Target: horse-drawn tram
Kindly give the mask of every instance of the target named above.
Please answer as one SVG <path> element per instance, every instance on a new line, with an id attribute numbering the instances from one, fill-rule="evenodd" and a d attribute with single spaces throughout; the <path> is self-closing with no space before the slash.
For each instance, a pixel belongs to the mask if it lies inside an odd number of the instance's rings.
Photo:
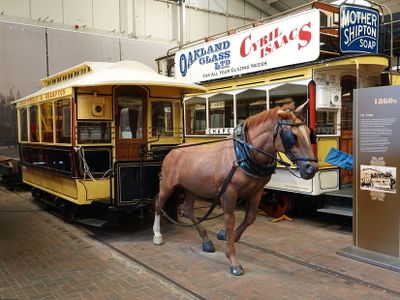
<path id="1" fill-rule="evenodd" d="M 309 100 L 308 108 L 303 114 L 307 125 L 317 134 L 317 143 L 312 148 L 318 160 L 319 170 L 311 180 L 303 180 L 294 167 L 286 168 L 280 164 L 266 187 L 269 191 L 267 197 L 272 205 L 266 210 L 270 215 L 278 217 L 286 212 L 290 199 L 311 199 L 323 204 L 322 211 L 347 215 L 351 215 L 352 197 L 352 181 L 351 162 L 346 166 L 334 165 L 328 162 L 327 156 L 331 149 L 352 155 L 353 105 L 353 89 L 395 84 L 396 75 L 389 74 L 390 57 L 384 54 L 383 36 L 390 45 L 390 37 L 381 33 L 383 28 L 387 28 L 382 19 L 382 11 L 378 8 L 343 5 L 339 7 L 315 2 L 292 11 L 290 14 L 282 14 L 262 22 L 255 22 L 251 25 L 171 49 L 167 56 L 158 59 L 159 71 L 187 82 L 200 83 L 207 88 L 208 92 L 186 95 L 184 102 L 184 137 L 187 142 L 197 142 L 220 139 L 232 133 L 234 128 L 248 117 L 264 110 L 291 103 L 297 106 Z M 289 161 L 283 153 L 283 160 Z M 391 50 L 384 52 L 392 54 Z"/>
<path id="2" fill-rule="evenodd" d="M 18 134 L 23 182 L 33 187 L 33 197 L 51 205 L 59 207 L 67 216 L 76 217 L 80 207 L 89 207 L 93 204 L 101 204 L 116 211 L 144 210 L 149 206 L 158 189 L 159 172 L 166 147 L 181 143 L 182 129 L 181 102 L 183 94 L 204 91 L 202 87 L 163 76 L 141 63 L 130 61 L 123 61 L 114 63 L 87 62 L 43 79 L 43 88 L 37 92 L 14 102 L 18 113 Z"/>

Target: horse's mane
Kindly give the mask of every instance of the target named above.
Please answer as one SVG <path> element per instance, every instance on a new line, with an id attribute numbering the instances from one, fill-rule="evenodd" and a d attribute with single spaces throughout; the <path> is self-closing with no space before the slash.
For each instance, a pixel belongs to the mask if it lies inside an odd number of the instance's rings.
<path id="1" fill-rule="evenodd" d="M 283 107 L 278 106 L 268 110 L 263 111 L 247 118 L 245 121 L 246 125 L 250 127 L 255 127 L 261 124 L 267 124 L 265 123 L 275 124 L 278 118 L 278 111 L 281 110 L 285 110 L 293 107 L 289 104 L 286 104 L 282 106 Z"/>

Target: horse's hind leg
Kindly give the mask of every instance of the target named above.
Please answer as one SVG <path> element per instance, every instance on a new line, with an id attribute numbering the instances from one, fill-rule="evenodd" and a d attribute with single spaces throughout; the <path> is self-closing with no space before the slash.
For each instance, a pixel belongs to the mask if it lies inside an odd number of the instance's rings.
<path id="1" fill-rule="evenodd" d="M 209 238 L 205 229 L 202 225 L 198 224 L 196 224 L 200 221 L 198 220 L 194 213 L 194 203 L 196 199 L 196 195 L 187 191 L 185 193 L 185 199 L 183 203 L 182 208 L 184 213 L 193 223 L 198 225 L 195 225 L 195 226 L 202 240 L 202 250 L 205 252 L 215 252 L 215 250 L 214 246 L 212 242 Z"/>
<path id="2" fill-rule="evenodd" d="M 173 188 L 172 190 L 163 188 L 161 182 L 160 183 L 160 191 L 158 195 L 156 196 L 155 205 L 155 215 L 153 227 L 154 236 L 153 239 L 153 244 L 157 245 L 161 245 L 163 244 L 163 240 L 161 232 L 160 225 L 161 211 L 164 206 L 165 203 L 173 193 Z"/>

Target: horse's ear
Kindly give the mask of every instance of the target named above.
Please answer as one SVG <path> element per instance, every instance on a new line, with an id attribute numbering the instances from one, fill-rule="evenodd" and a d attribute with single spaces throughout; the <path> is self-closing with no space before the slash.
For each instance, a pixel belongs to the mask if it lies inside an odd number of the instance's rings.
<path id="1" fill-rule="evenodd" d="M 290 111 L 286 111 L 279 109 L 277 113 L 279 118 L 282 119 L 290 119 L 292 112 Z"/>
<path id="2" fill-rule="evenodd" d="M 306 105 L 308 104 L 309 100 L 308 98 L 307 101 L 303 103 L 303 104 L 298 107 L 297 108 L 295 111 L 297 114 L 300 114 Z"/>

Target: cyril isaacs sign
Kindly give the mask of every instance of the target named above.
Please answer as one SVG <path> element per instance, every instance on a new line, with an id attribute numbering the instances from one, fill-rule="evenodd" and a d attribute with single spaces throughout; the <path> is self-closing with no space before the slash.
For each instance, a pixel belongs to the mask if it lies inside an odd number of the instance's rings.
<path id="1" fill-rule="evenodd" d="M 360 6 L 342 5 L 340 7 L 340 50 L 344 53 L 378 53 L 379 49 L 379 39 L 380 17 L 378 11 L 374 9 Z"/>
<path id="2" fill-rule="evenodd" d="M 320 45 L 319 31 L 320 27 L 320 16 L 318 10 L 313 9 L 305 12 L 269 23 L 209 42 L 179 51 L 175 56 L 175 75 L 178 79 L 189 82 L 199 82 L 248 73 L 315 60 L 319 57 Z"/>

